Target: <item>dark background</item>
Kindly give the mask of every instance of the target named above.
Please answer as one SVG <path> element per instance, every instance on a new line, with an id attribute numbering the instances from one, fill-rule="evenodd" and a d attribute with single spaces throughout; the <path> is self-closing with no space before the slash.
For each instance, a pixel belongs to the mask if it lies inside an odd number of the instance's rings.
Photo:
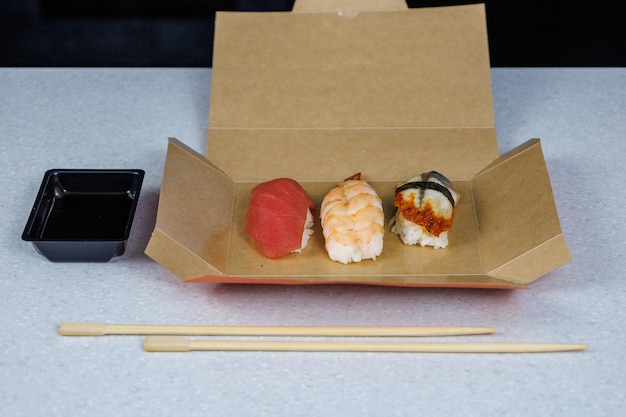
<path id="1" fill-rule="evenodd" d="M 279 11 L 291 9 L 294 0 L 0 0 L 0 66 L 123 66 L 208 67 L 212 65 L 212 44 L 215 12 L 219 10 L 240 11 Z M 486 0 L 487 20 L 492 67 L 564 66 L 626 66 L 626 0 Z M 409 7 L 436 6 L 475 3 L 479 1 L 408 0 Z"/>

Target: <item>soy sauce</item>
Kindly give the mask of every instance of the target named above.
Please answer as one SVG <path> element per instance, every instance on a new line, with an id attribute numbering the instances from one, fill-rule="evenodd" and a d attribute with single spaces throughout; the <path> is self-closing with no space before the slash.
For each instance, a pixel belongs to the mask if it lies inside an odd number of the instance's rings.
<path id="1" fill-rule="evenodd" d="M 102 240 L 123 238 L 128 223 L 128 213 L 133 202 L 132 198 L 126 193 L 75 193 L 69 192 L 55 198 L 43 231 L 42 239 L 95 239 Z"/>

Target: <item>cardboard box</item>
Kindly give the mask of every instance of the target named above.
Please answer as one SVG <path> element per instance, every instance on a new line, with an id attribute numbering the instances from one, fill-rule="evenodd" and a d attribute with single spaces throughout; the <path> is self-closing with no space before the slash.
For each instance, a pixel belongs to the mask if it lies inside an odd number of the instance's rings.
<path id="1" fill-rule="evenodd" d="M 175 139 L 170 138 L 155 229 L 145 253 L 186 282 L 282 283 L 286 284 L 341 283 L 411 286 L 521 288 L 571 259 L 563 237 L 539 139 L 533 139 L 499 156 L 494 119 L 484 5 L 410 9 L 396 1 L 355 2 L 368 10 L 354 10 L 349 0 L 340 11 L 309 12 L 313 6 L 336 7 L 337 2 L 297 2 L 293 12 L 265 13 L 218 13 L 216 24 L 207 153 L 206 158 Z M 406 246 L 386 228 L 383 253 L 377 260 L 345 265 L 329 260 L 318 220 L 313 237 L 302 253 L 271 260 L 264 257 L 245 233 L 245 213 L 252 186 L 280 176 L 298 180 L 319 206 L 324 195 L 341 180 L 359 171 L 376 188 L 384 202 L 386 221 L 394 214 L 393 197 L 395 186 L 419 173 L 435 169 L 451 179 L 462 196 L 446 250 Z"/>

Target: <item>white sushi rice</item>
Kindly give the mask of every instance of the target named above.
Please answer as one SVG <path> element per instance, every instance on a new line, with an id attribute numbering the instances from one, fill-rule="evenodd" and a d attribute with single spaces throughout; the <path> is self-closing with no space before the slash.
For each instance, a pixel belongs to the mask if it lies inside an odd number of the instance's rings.
<path id="1" fill-rule="evenodd" d="M 349 244 L 343 244 L 338 240 L 331 239 L 326 242 L 326 248 L 331 260 L 345 264 L 353 262 L 359 262 L 366 259 L 370 259 L 374 260 L 382 253 L 383 245 L 383 233 L 373 233 L 367 243 L 357 239 L 353 242 Z"/>
<path id="2" fill-rule="evenodd" d="M 293 253 L 300 253 L 307 245 L 310 238 L 314 231 L 313 229 L 314 223 L 314 218 L 313 214 L 310 209 L 307 209 L 307 213 L 303 232 L 301 242 L 301 246 L 297 249 L 290 252 Z"/>
<path id="3" fill-rule="evenodd" d="M 390 220 L 391 232 L 399 236 L 403 243 L 407 245 L 416 245 L 418 244 L 423 247 L 427 246 L 431 246 L 436 249 L 441 248 L 446 248 L 448 244 L 448 232 L 442 232 L 438 237 L 431 234 L 422 226 L 412 222 L 406 219 L 398 209 L 396 215 Z"/>

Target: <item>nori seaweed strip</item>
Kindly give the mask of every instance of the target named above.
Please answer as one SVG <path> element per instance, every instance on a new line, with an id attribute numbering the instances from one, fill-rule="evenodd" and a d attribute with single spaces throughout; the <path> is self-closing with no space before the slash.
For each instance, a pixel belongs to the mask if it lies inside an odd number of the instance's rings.
<path id="1" fill-rule="evenodd" d="M 452 195 L 448 189 L 444 186 L 438 183 L 430 181 L 417 181 L 413 182 L 408 182 L 403 184 L 396 188 L 396 195 L 399 193 L 408 189 L 415 188 L 429 189 L 437 191 L 443 194 L 450 202 L 453 208 L 455 205 L 455 203 Z"/>

